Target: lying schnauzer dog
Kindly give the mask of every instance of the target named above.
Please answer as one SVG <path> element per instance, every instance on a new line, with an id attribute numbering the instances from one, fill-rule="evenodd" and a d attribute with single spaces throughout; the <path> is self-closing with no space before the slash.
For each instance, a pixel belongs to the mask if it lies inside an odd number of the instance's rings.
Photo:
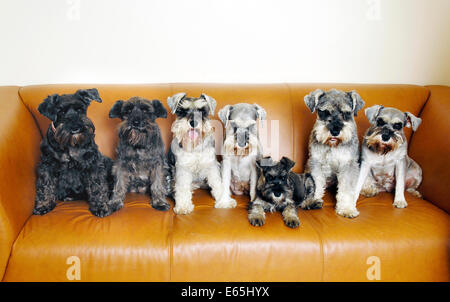
<path id="1" fill-rule="evenodd" d="M 265 222 L 265 211 L 281 211 L 285 225 L 291 228 L 296 228 L 301 224 L 297 214 L 297 208 L 302 205 L 306 198 L 310 198 L 314 195 L 315 187 L 314 181 L 310 174 L 298 174 L 290 171 L 296 163 L 284 156 L 279 162 L 273 162 L 270 157 L 265 157 L 256 161 L 259 176 L 257 183 L 256 196 L 255 200 L 250 202 L 248 216 L 250 223 L 254 226 L 262 226 Z"/>
<path id="2" fill-rule="evenodd" d="M 212 189 L 211 192 L 216 201 L 215 208 L 230 208 L 236 206 L 236 202 L 226 195 L 222 194 L 222 185 L 219 164 L 216 159 L 215 144 L 213 133 L 213 129 L 208 115 L 214 115 L 214 110 L 216 106 L 216 101 L 205 94 L 201 94 L 200 98 L 190 97 L 186 97 L 186 93 L 178 93 L 173 96 L 168 98 L 168 104 L 173 114 L 176 114 L 177 118 L 172 125 L 171 130 L 174 135 L 168 155 L 169 164 L 170 168 L 175 201 L 174 212 L 178 214 L 187 214 L 192 212 L 194 208 L 192 201 L 192 190 L 202 187 L 207 188 L 206 183 Z"/>
<path id="3" fill-rule="evenodd" d="M 411 127 L 415 132 L 421 123 L 421 119 L 408 112 L 403 112 L 394 108 L 385 108 L 379 105 L 375 105 L 365 110 L 366 115 L 371 123 L 371 127 L 367 131 L 364 137 L 361 152 L 361 167 L 355 193 L 355 203 L 360 193 L 367 197 L 371 197 L 381 192 L 391 192 L 395 189 L 395 196 L 393 205 L 398 208 L 403 208 L 408 206 L 404 196 L 404 190 L 417 197 L 421 197 L 421 195 L 417 190 L 422 180 L 422 171 L 419 165 L 407 155 L 407 141 L 402 128 Z"/>
<path id="4" fill-rule="evenodd" d="M 354 199 L 354 189 L 359 172 L 358 160 L 359 156 L 359 143 L 354 118 L 359 110 L 364 106 L 364 102 L 356 91 L 346 92 L 333 89 L 327 92 L 318 89 L 303 98 L 305 103 L 312 113 L 317 111 L 317 118 L 309 139 L 309 157 L 305 170 L 310 173 L 314 179 L 316 187 L 314 197 L 303 204 L 302 207 L 321 207 L 323 203 L 322 198 L 327 187 L 337 184 L 336 209 L 337 214 L 350 218 L 359 216 Z"/>
<path id="5" fill-rule="evenodd" d="M 261 121 L 266 119 L 266 113 L 264 109 L 255 103 L 254 105 L 243 103 L 233 105 L 228 105 L 221 109 L 218 114 L 222 122 L 225 126 L 225 137 L 222 154 L 223 159 L 222 164 L 222 168 L 223 194 L 230 195 L 230 184 L 231 186 L 231 191 L 236 195 L 250 194 L 250 201 L 254 200 L 256 196 L 256 189 L 257 173 L 255 161 L 261 157 L 262 153 L 262 147 L 258 136 L 257 121 L 258 117 Z"/>
<path id="6" fill-rule="evenodd" d="M 126 101 L 118 100 L 111 109 L 109 115 L 110 118 L 120 118 L 122 122 L 119 127 L 119 142 L 117 148 L 117 159 L 114 164 L 113 171 L 115 182 L 111 204 L 115 210 L 122 207 L 127 192 L 149 193 L 151 197 L 151 204 L 154 209 L 165 211 L 171 207 L 166 200 L 168 185 L 167 181 L 168 171 L 168 167 L 164 151 L 164 145 L 159 127 L 155 121 L 158 118 L 167 118 L 167 112 L 159 100 L 150 101 L 140 97 L 133 97 Z"/>
<path id="7" fill-rule="evenodd" d="M 101 217 L 111 214 L 112 210 L 108 205 L 110 188 L 112 160 L 102 155 L 99 151 L 94 139 L 95 128 L 92 122 L 86 115 L 87 108 L 92 100 L 102 103 L 96 88 L 95 89 L 79 90 L 74 94 L 66 94 L 62 95 L 54 94 L 48 97 L 38 106 L 38 111 L 52 121 L 41 144 L 41 156 L 37 171 L 35 207 L 33 213 L 41 215 L 48 213 L 56 206 L 56 200 L 69 200 L 86 199 L 89 203 L 89 210 L 95 215 Z"/>

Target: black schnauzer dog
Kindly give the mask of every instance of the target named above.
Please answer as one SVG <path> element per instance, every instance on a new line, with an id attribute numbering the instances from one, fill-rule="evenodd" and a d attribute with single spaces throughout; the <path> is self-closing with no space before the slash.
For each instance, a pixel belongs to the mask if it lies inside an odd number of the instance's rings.
<path id="1" fill-rule="evenodd" d="M 255 200 L 249 204 L 249 212 L 248 216 L 250 223 L 254 226 L 262 226 L 265 222 L 265 211 L 273 212 L 278 211 L 282 212 L 283 219 L 286 225 L 291 228 L 296 228 L 301 224 L 297 214 L 297 209 L 302 203 L 307 198 L 314 194 L 315 188 L 314 180 L 310 174 L 298 174 L 291 171 L 292 168 L 296 163 L 288 158 L 284 157 L 278 162 L 274 162 L 270 157 L 265 157 L 256 161 L 256 165 L 258 170 L 258 177 Z"/>
<path id="2" fill-rule="evenodd" d="M 102 102 L 97 90 L 97 89 L 78 90 L 75 94 L 52 95 L 47 97 L 38 107 L 38 111 L 52 121 L 41 143 L 41 156 L 37 171 L 35 208 L 32 213 L 42 215 L 51 211 L 56 205 L 56 200 L 77 200 L 81 199 L 89 201 L 89 209 L 95 216 L 103 217 L 113 213 L 108 205 L 109 201 L 110 185 L 112 181 L 111 169 L 113 163 L 111 159 L 104 156 L 100 153 L 94 139 L 95 128 L 92 122 L 86 115 L 87 109 L 92 100 Z"/>
<path id="3" fill-rule="evenodd" d="M 159 127 L 155 121 L 158 118 L 167 118 L 167 111 L 159 100 L 150 101 L 140 97 L 133 97 L 126 101 L 118 100 L 111 109 L 109 114 L 110 118 L 120 118 L 122 122 L 119 127 L 119 142 L 117 148 L 117 159 L 114 164 L 113 169 L 113 174 L 115 178 L 115 182 L 111 204 L 114 210 L 121 208 L 127 192 L 149 193 L 151 198 L 151 204 L 153 208 L 163 211 L 167 211 L 171 206 L 166 199 L 169 187 L 168 180 L 168 166 L 164 150 L 164 145 Z"/>

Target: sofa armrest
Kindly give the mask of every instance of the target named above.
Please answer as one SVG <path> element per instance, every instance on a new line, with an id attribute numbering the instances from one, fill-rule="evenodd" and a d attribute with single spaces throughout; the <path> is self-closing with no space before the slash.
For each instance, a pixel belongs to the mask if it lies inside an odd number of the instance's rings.
<path id="1" fill-rule="evenodd" d="M 411 158 L 418 162 L 423 171 L 423 181 L 419 188 L 425 199 L 431 202 L 450 214 L 450 187 L 449 183 L 450 177 L 450 145 L 448 137 L 450 130 L 450 87 L 446 86 L 426 86 L 430 91 L 430 95 L 420 115 L 422 122 L 416 133 L 412 137 L 408 152 Z"/>
<path id="2" fill-rule="evenodd" d="M 33 117 L 21 100 L 19 94 L 19 87 L 0 87 L 0 281 L 4 274 L 11 251 L 12 246 L 27 219 L 31 216 L 34 204 L 35 178 L 35 168 L 38 161 L 40 152 L 39 147 L 41 136 Z"/>

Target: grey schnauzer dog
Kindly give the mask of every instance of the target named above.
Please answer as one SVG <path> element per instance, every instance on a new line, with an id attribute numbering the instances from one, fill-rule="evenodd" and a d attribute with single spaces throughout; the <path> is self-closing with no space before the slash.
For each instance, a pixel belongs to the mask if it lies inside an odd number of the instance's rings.
<path id="1" fill-rule="evenodd" d="M 296 228 L 301 224 L 297 214 L 298 207 L 302 205 L 306 198 L 310 198 L 314 195 L 315 187 L 314 180 L 310 174 L 298 174 L 291 171 L 292 168 L 296 163 L 288 158 L 284 157 L 278 162 L 274 162 L 270 157 L 265 157 L 256 161 L 256 165 L 258 169 L 258 176 L 256 196 L 255 200 L 250 202 L 249 207 L 248 216 L 250 223 L 254 226 L 262 226 L 265 222 L 265 211 L 271 212 L 278 211 L 282 213 L 283 219 L 286 225 L 291 228 Z"/>
<path id="2" fill-rule="evenodd" d="M 211 188 L 211 192 L 215 200 L 215 208 L 228 208 L 236 206 L 229 196 L 222 194 L 223 192 L 219 164 L 216 158 L 215 145 L 215 141 L 213 133 L 213 127 L 209 117 L 210 115 L 214 115 L 214 111 L 216 106 L 216 101 L 210 96 L 203 94 L 199 97 L 186 97 L 186 93 L 179 93 L 168 98 L 168 104 L 173 114 L 176 114 L 177 118 L 172 125 L 171 130 L 174 135 L 168 155 L 170 169 L 175 202 L 174 212 L 178 214 L 187 214 L 192 212 L 194 208 L 192 201 L 192 191 L 198 188 Z"/>
<path id="3" fill-rule="evenodd" d="M 313 114 L 317 110 L 317 117 L 309 139 L 309 157 L 305 170 L 310 173 L 314 179 L 316 188 L 313 198 L 302 204 L 302 207 L 322 207 L 322 199 L 326 188 L 337 184 L 336 209 L 337 214 L 350 218 L 359 216 L 354 199 L 354 189 L 359 172 L 358 160 L 359 156 L 359 144 L 354 117 L 360 109 L 364 106 L 364 102 L 356 91 L 345 92 L 333 89 L 327 92 L 318 89 L 304 97 L 305 104 Z"/>
<path id="4" fill-rule="evenodd" d="M 37 170 L 35 208 L 32 213 L 42 215 L 48 213 L 56 206 L 56 200 L 74 200 L 83 199 L 89 201 L 89 209 L 95 216 L 102 217 L 111 214 L 113 210 L 108 206 L 110 186 L 112 179 L 111 174 L 112 160 L 102 155 L 99 151 L 94 139 L 95 128 L 92 122 L 86 115 L 87 109 L 92 100 L 102 103 L 97 89 L 78 90 L 75 94 L 52 95 L 47 97 L 38 107 L 38 111 L 52 121 L 41 144 L 41 155 Z"/>
<path id="5" fill-rule="evenodd" d="M 262 121 L 266 119 L 266 111 L 260 106 L 256 104 L 239 103 L 234 105 L 227 105 L 219 111 L 218 115 L 220 119 L 225 126 L 225 138 L 222 153 L 222 170 L 223 194 L 230 195 L 230 186 L 233 194 L 237 195 L 250 194 L 250 201 L 254 200 L 256 196 L 256 185 L 257 177 L 256 160 L 262 157 L 262 147 L 259 141 L 257 119 Z"/>
<path id="6" fill-rule="evenodd" d="M 170 205 L 165 198 L 168 193 L 168 167 L 166 157 L 164 151 L 164 145 L 159 127 L 155 121 L 158 118 L 167 118 L 167 111 L 159 100 L 150 101 L 140 97 L 133 97 L 126 101 L 118 100 L 111 109 L 109 114 L 110 118 L 120 118 L 122 121 L 119 127 L 119 142 L 117 148 L 117 159 L 114 164 L 113 169 L 113 173 L 115 180 L 111 205 L 115 210 L 122 207 L 127 192 L 149 193 L 151 198 L 151 203 L 152 207 L 158 210 L 165 211 L 169 209 Z"/>
<path id="7" fill-rule="evenodd" d="M 407 155 L 407 141 L 403 129 L 405 127 L 411 127 L 415 132 L 421 123 L 421 119 L 408 112 L 403 112 L 394 108 L 385 108 L 379 105 L 375 105 L 365 110 L 366 115 L 371 125 L 364 137 L 361 149 L 361 168 L 355 192 L 355 201 L 358 199 L 359 193 L 367 197 L 374 196 L 380 192 L 392 192 L 395 188 L 394 206 L 398 208 L 403 208 L 408 206 L 404 196 L 404 190 L 417 197 L 421 197 L 421 195 L 417 190 L 422 180 L 422 171 L 419 165 Z"/>

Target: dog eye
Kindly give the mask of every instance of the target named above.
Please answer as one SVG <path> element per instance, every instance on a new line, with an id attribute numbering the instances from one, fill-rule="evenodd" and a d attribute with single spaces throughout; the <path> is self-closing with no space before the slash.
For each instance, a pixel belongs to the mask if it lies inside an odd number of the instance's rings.
<path id="1" fill-rule="evenodd" d="M 396 122 L 393 126 L 393 127 L 395 130 L 399 130 L 403 128 L 403 124 L 399 122 L 397 124 Z"/>
<path id="2" fill-rule="evenodd" d="M 321 119 L 325 119 L 330 116 L 330 114 L 328 110 L 318 110 L 318 114 Z"/>
<path id="3" fill-rule="evenodd" d="M 273 179 L 273 176 L 269 174 L 266 176 L 266 178 L 269 182 L 270 181 Z"/>
<path id="4" fill-rule="evenodd" d="M 351 113 L 349 112 L 343 112 L 342 115 L 344 120 L 346 120 L 346 121 L 350 120 L 351 116 Z"/>
<path id="5" fill-rule="evenodd" d="M 377 126 L 384 126 L 386 124 L 384 120 L 382 118 L 378 118 L 377 121 Z"/>
<path id="6" fill-rule="evenodd" d="M 146 107 L 142 108 L 142 111 L 146 113 L 150 112 L 148 111 L 150 110 Z"/>

